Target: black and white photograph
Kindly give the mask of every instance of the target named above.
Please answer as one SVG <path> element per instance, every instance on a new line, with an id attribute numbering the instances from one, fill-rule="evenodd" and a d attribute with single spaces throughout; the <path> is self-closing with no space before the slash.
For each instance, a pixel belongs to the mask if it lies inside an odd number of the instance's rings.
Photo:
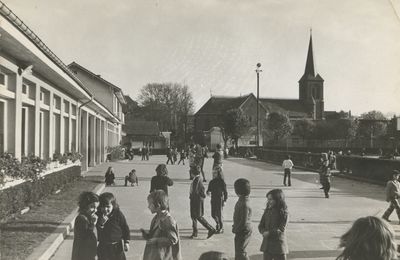
<path id="1" fill-rule="evenodd" d="M 0 0 L 0 260 L 354 260 L 394 260 L 400 257 L 400 0 L 117 0 Z"/>

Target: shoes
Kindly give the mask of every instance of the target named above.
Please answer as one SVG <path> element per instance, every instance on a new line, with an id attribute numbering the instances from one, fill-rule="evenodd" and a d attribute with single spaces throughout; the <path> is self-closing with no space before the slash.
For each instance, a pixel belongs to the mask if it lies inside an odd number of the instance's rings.
<path id="1" fill-rule="evenodd" d="M 284 186 L 287 186 L 285 183 Z"/>
<path id="2" fill-rule="evenodd" d="M 287 185 L 290 186 L 291 186 L 291 184 Z"/>
<path id="3" fill-rule="evenodd" d="M 221 229 L 216 230 L 216 234 L 223 234 L 224 233 L 224 229 L 223 228 Z"/>
<path id="4" fill-rule="evenodd" d="M 189 237 L 192 239 L 197 237 L 198 236 L 197 232 L 193 232 L 191 236 Z"/>
<path id="5" fill-rule="evenodd" d="M 218 232 L 214 229 L 212 229 L 208 231 L 207 239 L 208 239 L 212 236 Z"/>
<path id="6" fill-rule="evenodd" d="M 204 178 L 203 182 L 207 182 L 206 178 L 205 180 Z"/>
<path id="7" fill-rule="evenodd" d="M 329 198 L 329 194 L 325 194 L 325 198 Z"/>
<path id="8" fill-rule="evenodd" d="M 319 188 L 322 189 L 324 189 L 324 187 Z"/>

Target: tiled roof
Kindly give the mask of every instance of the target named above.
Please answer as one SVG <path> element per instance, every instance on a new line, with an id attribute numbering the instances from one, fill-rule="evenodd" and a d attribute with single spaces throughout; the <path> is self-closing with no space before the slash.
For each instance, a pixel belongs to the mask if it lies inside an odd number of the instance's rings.
<path id="1" fill-rule="evenodd" d="M 249 95 L 237 97 L 215 96 L 211 97 L 199 110 L 196 114 L 221 114 L 226 111 L 233 108 L 239 108 L 244 102 L 251 94 L 249 94 Z"/>
<path id="2" fill-rule="evenodd" d="M 130 122 L 126 122 L 126 124 L 123 128 L 127 135 L 142 136 L 159 136 L 160 134 L 159 125 L 158 127 L 158 122 L 154 121 L 134 121 Z"/>
<path id="3" fill-rule="evenodd" d="M 262 105 L 266 108 L 269 113 L 273 112 L 288 113 L 289 118 L 300 118 L 309 117 L 309 111 L 306 106 L 301 100 L 289 99 L 272 99 L 260 98 L 260 101 Z"/>

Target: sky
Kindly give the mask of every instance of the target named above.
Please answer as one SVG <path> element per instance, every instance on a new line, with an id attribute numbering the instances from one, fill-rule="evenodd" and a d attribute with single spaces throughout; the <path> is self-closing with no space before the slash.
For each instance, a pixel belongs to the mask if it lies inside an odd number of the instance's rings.
<path id="1" fill-rule="evenodd" d="M 188 85 L 193 94 L 197 110 L 213 95 L 238 96 L 256 92 L 256 63 L 261 62 L 263 71 L 260 75 L 260 97 L 287 98 L 298 99 L 298 82 L 304 71 L 311 27 L 312 32 L 316 72 L 324 78 L 325 110 L 351 110 L 354 115 L 373 110 L 400 115 L 400 0 L 219 0 L 67 0 L 1 0 L 32 29 L 66 65 L 74 61 L 118 86 L 135 100 L 141 88 L 148 83 L 176 82 Z"/>

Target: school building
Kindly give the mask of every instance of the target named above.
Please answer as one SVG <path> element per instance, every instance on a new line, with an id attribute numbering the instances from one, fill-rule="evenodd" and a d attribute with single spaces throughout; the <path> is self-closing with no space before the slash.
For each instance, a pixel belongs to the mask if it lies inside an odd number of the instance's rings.
<path id="1" fill-rule="evenodd" d="M 70 68 L 61 61 L 39 38 L 29 27 L 25 24 L 4 4 L 0 2 L 0 154 L 6 152 L 14 154 L 16 158 L 32 154 L 44 158 L 51 158 L 58 153 L 62 154 L 72 151 L 80 152 L 84 157 L 82 161 L 82 171 L 105 161 L 106 155 L 106 147 L 118 145 L 121 140 L 124 117 L 122 110 L 124 99 L 121 89 L 97 76 L 76 63 L 71 64 Z"/>

